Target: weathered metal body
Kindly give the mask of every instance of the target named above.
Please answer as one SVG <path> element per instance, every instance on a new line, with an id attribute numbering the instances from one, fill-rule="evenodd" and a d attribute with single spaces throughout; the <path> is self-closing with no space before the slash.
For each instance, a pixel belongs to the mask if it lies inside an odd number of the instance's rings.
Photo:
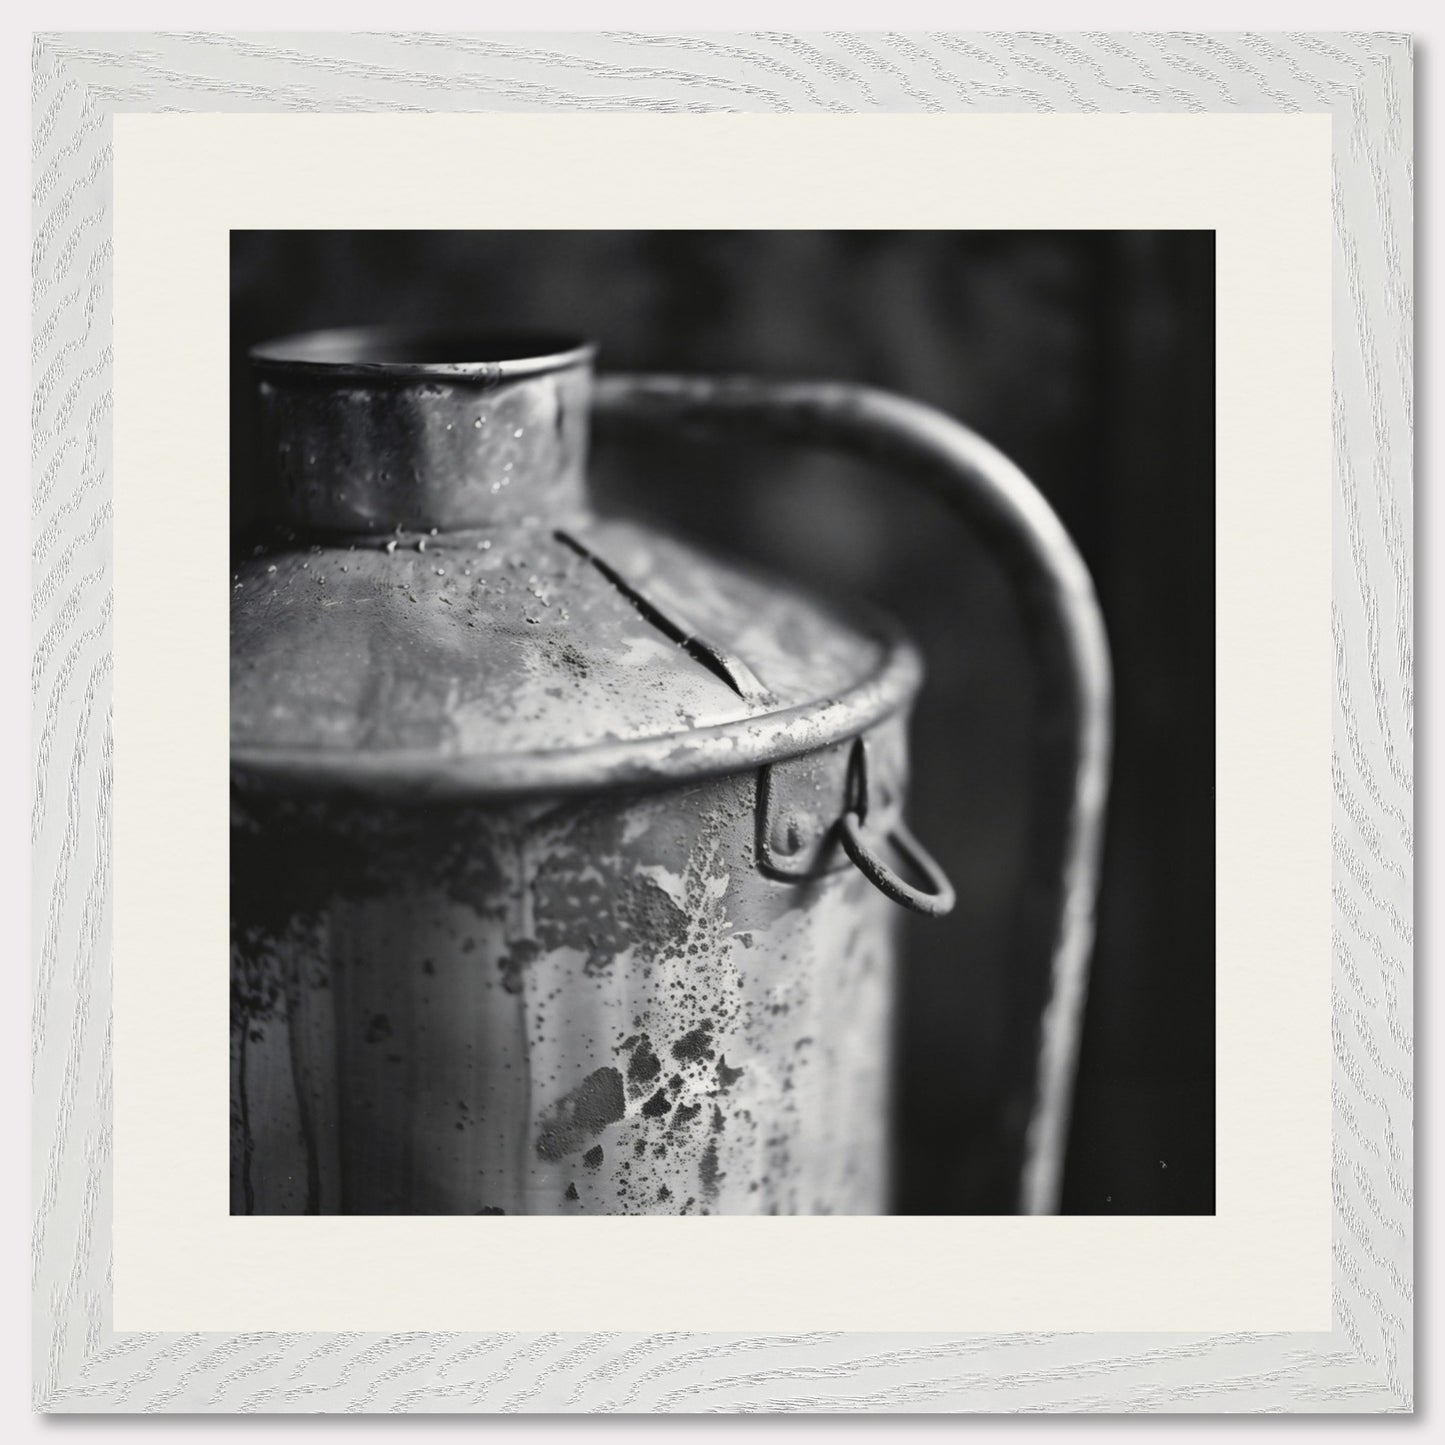
<path id="1" fill-rule="evenodd" d="M 266 1213 L 877 1212 L 885 1207 L 887 1084 L 896 908 L 847 859 L 836 826 L 865 780 L 875 826 L 898 823 L 906 771 L 904 716 L 919 675 L 911 650 L 892 632 L 716 562 L 645 528 L 590 516 L 581 479 L 588 405 L 585 352 L 457 376 L 397 360 L 386 370 L 312 352 L 260 367 L 271 507 L 295 536 L 242 562 L 233 585 L 233 1209 Z"/>
<path id="2" fill-rule="evenodd" d="M 953 891 L 903 825 L 907 713 L 922 674 L 912 647 L 883 619 L 814 599 L 635 524 L 596 518 L 583 482 L 589 415 L 687 425 L 699 413 L 825 436 L 867 453 L 879 438 L 930 448 L 927 420 L 871 418 L 856 389 L 783 397 L 638 378 L 591 381 L 591 351 L 501 339 L 455 344 L 370 332 L 318 334 L 257 349 L 266 500 L 279 540 L 238 563 L 232 589 L 232 1211 L 252 1213 L 878 1213 L 887 1207 L 888 1085 L 898 905 L 946 913 Z M 1086 954 L 1101 763 L 1065 799 L 1067 867 L 1044 906 L 1063 910 L 1059 957 Z"/>
<path id="3" fill-rule="evenodd" d="M 238 912 L 249 921 L 236 941 L 241 1008 L 233 1040 L 237 1110 L 232 1207 L 252 1213 L 878 1213 L 884 1208 L 888 1040 L 897 909 L 851 868 L 799 887 L 768 878 L 755 864 L 756 778 L 734 773 L 677 789 L 475 807 L 451 803 L 432 809 L 285 802 L 239 814 L 233 838 Z M 792 767 L 800 796 L 842 791 L 847 750 L 839 745 Z M 877 729 L 900 765 L 901 727 Z"/>

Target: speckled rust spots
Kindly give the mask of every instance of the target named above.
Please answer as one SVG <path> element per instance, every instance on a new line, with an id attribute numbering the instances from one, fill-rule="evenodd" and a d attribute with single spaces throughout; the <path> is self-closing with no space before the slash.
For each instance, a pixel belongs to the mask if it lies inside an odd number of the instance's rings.
<path id="1" fill-rule="evenodd" d="M 635 880 L 621 904 L 620 913 L 636 933 L 654 942 L 661 956 L 680 956 L 689 931 L 689 915 L 653 879 L 644 876 Z"/>
<path id="2" fill-rule="evenodd" d="M 725 1057 L 720 1057 L 717 1064 L 717 1072 L 720 1088 L 725 1091 L 743 1077 L 744 1069 L 740 1067 L 734 1068 L 728 1066 Z"/>
<path id="3" fill-rule="evenodd" d="M 634 1036 L 627 1072 L 629 1084 L 636 1093 L 640 1091 L 660 1074 L 661 1062 L 654 1050 L 647 1035 Z"/>
<path id="4" fill-rule="evenodd" d="M 585 972 L 591 976 L 609 971 L 621 955 L 640 951 L 654 958 L 680 957 L 687 943 L 690 913 L 640 867 L 674 862 L 679 849 L 691 848 L 691 837 L 675 837 L 675 819 L 644 809 L 648 825 L 641 834 L 624 841 L 621 812 L 586 806 L 550 817 L 540 840 L 540 858 L 530 884 L 538 940 L 545 949 L 574 948 L 586 953 Z"/>
<path id="5" fill-rule="evenodd" d="M 711 1059 L 716 1055 L 713 1046 L 713 1024 L 711 1019 L 704 1019 L 697 1027 L 689 1031 L 674 1043 L 671 1050 L 672 1056 L 679 1061 L 700 1062 Z"/>
<path id="6" fill-rule="evenodd" d="M 319 1162 L 323 1213 L 459 1212 L 505 1202 L 508 1213 L 871 1212 L 876 1206 L 873 1122 L 880 1114 L 865 1063 L 882 1055 L 883 986 L 860 962 L 888 952 L 871 888 L 854 898 L 844 874 L 800 887 L 760 875 L 753 862 L 755 780 L 744 776 L 681 792 L 531 800 L 489 809 L 464 804 L 402 808 L 254 803 L 265 825 L 233 829 L 233 897 L 250 916 L 233 920 L 233 1210 L 302 1212 L 312 1153 Z M 378 1121 L 415 1119 L 418 1130 L 445 1134 L 436 1165 L 410 1174 L 409 1129 L 388 1132 L 373 1160 L 352 1142 L 378 1138 Z M 293 1073 L 281 1090 L 256 1084 L 276 1062 Z M 295 1111 L 306 1100 L 317 1109 L 310 1134 Z M 379 1017 L 392 1037 L 364 1044 Z M 334 1136 L 351 1152 L 340 1174 Z M 804 1162 L 826 1182 L 805 1187 Z M 335 1019 L 337 1043 L 316 1022 Z"/>
<path id="7" fill-rule="evenodd" d="M 518 994 L 523 990 L 523 976 L 527 966 L 543 953 L 543 946 L 533 938 L 514 941 L 508 953 L 498 959 L 498 965 L 502 978 L 503 986 L 509 993 Z"/>
<path id="8" fill-rule="evenodd" d="M 554 1161 L 576 1152 L 609 1125 L 622 1118 L 625 1107 L 622 1077 L 615 1068 L 605 1067 L 593 1072 L 557 1103 L 544 1119 L 536 1144 L 536 1151 L 542 1158 Z"/>
<path id="9" fill-rule="evenodd" d="M 556 651 L 557 662 L 577 677 L 586 678 L 589 672 L 589 665 L 585 654 L 572 643 L 563 643 Z"/>
<path id="10" fill-rule="evenodd" d="M 720 1180 L 724 1177 L 719 1168 L 717 1144 L 715 1140 L 710 1140 L 699 1161 L 699 1177 L 704 1197 L 709 1200 L 715 1200 L 718 1196 Z"/>
<path id="11" fill-rule="evenodd" d="M 565 1198 L 570 1201 L 578 1201 L 580 1198 L 575 1182 L 570 1182 L 565 1192 Z"/>

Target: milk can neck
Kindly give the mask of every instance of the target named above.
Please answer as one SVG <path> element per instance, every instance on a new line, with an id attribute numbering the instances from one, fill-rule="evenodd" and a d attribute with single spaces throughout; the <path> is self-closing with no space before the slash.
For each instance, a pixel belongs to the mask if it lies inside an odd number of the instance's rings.
<path id="1" fill-rule="evenodd" d="M 314 332 L 258 346 L 250 353 L 259 388 L 261 506 L 269 521 L 296 531 L 320 534 L 377 534 L 403 530 L 448 530 L 515 525 L 535 518 L 564 521 L 586 510 L 585 475 L 593 347 L 546 336 L 452 336 L 387 329 Z"/>

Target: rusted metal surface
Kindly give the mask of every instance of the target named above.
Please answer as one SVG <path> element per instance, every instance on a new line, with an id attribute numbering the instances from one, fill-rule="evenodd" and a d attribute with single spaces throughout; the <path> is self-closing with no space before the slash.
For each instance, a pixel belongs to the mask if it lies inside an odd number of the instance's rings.
<path id="1" fill-rule="evenodd" d="M 239 564 L 232 589 L 232 1208 L 244 1212 L 877 1212 L 886 1206 L 889 1045 L 897 906 L 945 913 L 953 891 L 903 824 L 906 712 L 921 675 L 916 654 L 888 623 L 755 577 L 637 525 L 593 517 L 581 482 L 592 352 L 584 346 L 486 353 L 462 342 L 441 352 L 398 333 L 324 333 L 257 352 L 277 543 Z M 1036 634 L 1062 733 L 1045 757 L 1043 819 L 1065 830 L 1064 848 L 1042 836 L 1043 923 L 1065 918 L 1057 973 L 1078 990 L 1091 913 L 1107 679 L 1070 610 L 1083 606 L 1067 540 L 1033 490 L 970 433 L 927 409 L 853 388 L 611 377 L 597 394 L 608 420 L 758 426 L 783 440 L 820 441 L 901 463 L 999 527 L 1041 622 Z M 1062 1056 L 1055 1041 L 1044 1092 L 1057 1115 Z"/>
<path id="2" fill-rule="evenodd" d="M 254 787 L 476 798 L 668 781 L 749 767 L 854 733 L 905 704 L 920 680 L 916 653 L 888 626 L 861 611 L 850 617 L 636 525 L 588 518 L 563 531 L 539 524 L 393 536 L 366 544 L 301 542 L 259 552 L 236 566 L 232 587 L 231 735 L 233 776 Z M 595 563 L 598 557 L 650 598 L 646 612 Z M 750 680 L 741 693 L 718 669 L 732 667 Z M 698 657 L 702 647 L 727 660 L 714 666 Z"/>
<path id="3" fill-rule="evenodd" d="M 443 339 L 438 353 L 399 332 L 345 331 L 272 343 L 256 351 L 277 543 L 236 565 L 231 594 L 231 745 L 233 778 L 247 789 L 476 800 L 675 781 L 757 766 L 856 734 L 905 705 L 919 682 L 918 658 L 889 622 L 855 606 L 844 612 L 640 526 L 592 515 L 581 475 L 591 377 L 591 347 L 556 344 L 548 355 L 492 363 L 416 362 L 415 355 L 462 355 L 466 343 Z"/>
<path id="4" fill-rule="evenodd" d="M 756 866 L 757 773 L 733 774 L 687 787 L 490 807 L 402 807 L 237 797 L 233 816 L 232 1211 L 268 1213 L 877 1213 L 886 1209 L 889 1049 L 898 910 L 853 869 L 830 867 L 848 787 L 848 743 L 773 768 L 775 824 L 782 847 L 821 864 L 812 882 L 780 882 Z M 897 714 L 871 735 L 881 781 L 895 801 L 904 791 L 904 718 Z"/>
<path id="5" fill-rule="evenodd" d="M 830 448 L 869 459 L 935 493 L 991 546 L 1009 578 L 1027 631 L 1036 687 L 1028 877 L 1018 907 L 1016 934 L 1021 966 L 1032 973 L 1042 961 L 1052 980 L 1051 999 L 1042 1020 L 1037 1091 L 1019 1203 L 1027 1213 L 1056 1210 L 1093 936 L 1111 747 L 1112 681 L 1107 639 L 1091 579 L 1076 547 L 1045 499 L 1013 463 L 977 434 L 931 407 L 868 387 L 834 382 L 780 382 L 748 377 L 613 376 L 600 379 L 594 402 L 598 420 L 614 426 L 688 428 L 700 434 L 758 435 L 780 444 Z"/>

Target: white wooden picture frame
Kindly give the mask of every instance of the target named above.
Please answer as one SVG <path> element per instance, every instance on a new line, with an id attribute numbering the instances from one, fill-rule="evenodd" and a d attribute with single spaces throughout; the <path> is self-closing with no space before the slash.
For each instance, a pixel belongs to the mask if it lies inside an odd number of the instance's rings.
<path id="1" fill-rule="evenodd" d="M 52 34 L 35 39 L 33 62 L 33 496 L 34 1406 L 54 1412 L 420 1411 L 485 1412 L 1407 1411 L 1413 1407 L 1412 200 L 1411 43 L 1400 35 L 572 34 L 479 36 Z M 1316 1334 L 1016 1334 L 118 1333 L 111 1327 L 111 790 L 111 635 L 112 598 L 111 335 L 112 118 L 124 112 L 521 111 L 965 112 L 980 108 L 1046 112 L 1322 112 L 1332 116 L 1334 169 L 1333 914 L 1333 1330 Z"/>

